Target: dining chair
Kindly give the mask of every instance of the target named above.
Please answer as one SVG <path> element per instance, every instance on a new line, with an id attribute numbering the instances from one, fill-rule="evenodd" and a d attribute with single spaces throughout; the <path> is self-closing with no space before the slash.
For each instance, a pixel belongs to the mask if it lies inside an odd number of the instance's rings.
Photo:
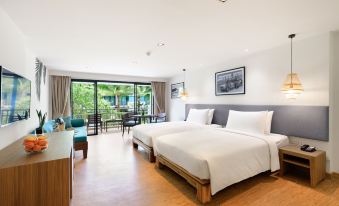
<path id="1" fill-rule="evenodd" d="M 130 131 L 130 128 L 135 126 L 139 124 L 140 124 L 139 118 L 130 116 L 134 114 L 130 113 L 127 113 L 122 116 L 122 129 L 123 127 L 122 137 L 124 134 L 126 126 L 128 129 L 128 135 Z"/>

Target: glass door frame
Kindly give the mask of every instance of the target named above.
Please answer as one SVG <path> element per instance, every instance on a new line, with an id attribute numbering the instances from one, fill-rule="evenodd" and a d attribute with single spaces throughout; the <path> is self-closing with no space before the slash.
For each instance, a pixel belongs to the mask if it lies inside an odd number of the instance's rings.
<path id="1" fill-rule="evenodd" d="M 70 93 L 71 107 L 71 114 L 73 119 L 73 95 L 72 90 L 73 82 L 84 83 L 92 83 L 94 87 L 93 90 L 94 88 L 93 100 L 94 98 L 94 114 L 98 114 L 97 99 L 97 82 L 93 80 L 79 79 L 71 79 Z M 92 134 L 87 134 L 90 136 L 94 135 L 98 135 L 98 122 L 96 122 L 94 128 L 94 133 Z M 85 126 L 87 126 L 86 124 Z"/>
<path id="2" fill-rule="evenodd" d="M 137 90 L 137 86 L 147 85 L 151 86 L 151 83 L 141 82 L 118 81 L 100 80 L 82 79 L 78 79 L 74 78 L 75 79 L 71 79 L 70 94 L 71 106 L 71 110 L 72 116 L 73 118 L 73 107 L 72 88 L 72 83 L 74 82 L 93 83 L 94 85 L 94 114 L 98 114 L 98 84 L 103 83 L 114 83 L 129 84 L 133 84 L 134 88 L 134 104 L 133 108 L 134 114 L 137 114 L 137 96 L 138 98 Z M 152 100 L 151 101 L 151 114 L 154 114 L 154 99 L 153 92 L 152 90 L 151 96 Z M 98 125 L 98 121 L 97 123 L 96 121 L 94 134 L 89 134 L 89 136 L 93 135 L 97 135 L 99 134 L 98 131 L 99 130 Z"/>
<path id="3" fill-rule="evenodd" d="M 135 88 L 134 86 L 135 92 L 135 94 L 134 92 L 136 98 L 135 99 L 135 114 L 139 113 L 138 112 L 137 103 L 138 92 L 137 94 L 137 87 L 140 86 L 151 86 L 151 83 L 135 83 Z M 155 114 L 154 113 L 154 102 L 153 89 L 151 92 L 150 102 L 151 101 L 150 103 L 151 107 L 151 115 Z"/>

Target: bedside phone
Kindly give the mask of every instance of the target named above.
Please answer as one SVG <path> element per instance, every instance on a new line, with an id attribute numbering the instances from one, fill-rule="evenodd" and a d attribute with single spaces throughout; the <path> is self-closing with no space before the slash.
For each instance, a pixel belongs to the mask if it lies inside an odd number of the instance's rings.
<path id="1" fill-rule="evenodd" d="M 299 148 L 303 151 L 309 152 L 313 152 L 316 151 L 316 148 L 312 146 L 310 146 L 306 144 L 304 145 L 303 145 Z"/>
<path id="2" fill-rule="evenodd" d="M 299 148 L 303 151 L 304 151 L 310 146 L 306 144 L 303 145 Z"/>

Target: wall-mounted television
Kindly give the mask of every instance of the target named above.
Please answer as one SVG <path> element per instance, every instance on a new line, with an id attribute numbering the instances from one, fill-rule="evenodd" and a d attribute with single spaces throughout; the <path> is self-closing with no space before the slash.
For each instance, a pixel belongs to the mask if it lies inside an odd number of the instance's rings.
<path id="1" fill-rule="evenodd" d="M 1 93 L 0 122 L 1 127 L 5 126 L 17 121 L 29 119 L 30 115 L 31 91 L 31 81 L 22 76 L 8 70 L 0 66 L 1 78 L 0 77 Z"/>

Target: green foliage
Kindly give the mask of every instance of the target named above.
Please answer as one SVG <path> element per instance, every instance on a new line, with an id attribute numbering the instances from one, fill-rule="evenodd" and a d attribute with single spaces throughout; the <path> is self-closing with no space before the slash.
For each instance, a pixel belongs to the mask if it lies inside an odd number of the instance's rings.
<path id="1" fill-rule="evenodd" d="M 104 119 L 117 118 L 121 118 L 121 115 L 125 112 L 120 112 L 120 108 L 122 97 L 134 95 L 134 84 L 110 84 L 100 83 L 97 85 L 98 93 L 97 92 L 98 100 L 98 107 L 99 113 L 102 113 Z M 72 93 L 73 113 L 74 117 L 86 119 L 88 114 L 93 114 L 95 109 L 94 104 L 94 84 L 74 82 L 72 84 Z M 148 84 L 147 86 L 137 86 L 138 100 L 140 96 L 144 96 L 145 103 L 150 106 L 152 90 Z M 111 105 L 111 102 L 107 101 L 104 97 L 113 97 L 118 101 L 115 101 L 115 105 Z M 139 109 L 139 105 L 137 105 L 138 111 Z"/>
<path id="2" fill-rule="evenodd" d="M 37 115 L 39 119 L 39 128 L 43 128 L 43 126 L 45 123 L 46 118 L 47 114 L 48 113 L 44 113 L 44 114 L 43 116 L 41 110 L 37 111 L 39 110 L 36 110 Z"/>

